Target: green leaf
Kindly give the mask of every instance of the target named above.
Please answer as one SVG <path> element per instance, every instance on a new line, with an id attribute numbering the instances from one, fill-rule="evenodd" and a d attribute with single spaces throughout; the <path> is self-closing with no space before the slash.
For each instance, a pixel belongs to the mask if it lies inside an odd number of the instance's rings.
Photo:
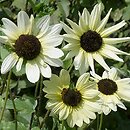
<path id="1" fill-rule="evenodd" d="M 40 128 L 36 127 L 35 127 L 30 130 L 40 130 Z"/>
<path id="2" fill-rule="evenodd" d="M 114 22 L 118 21 L 118 19 L 119 21 L 122 16 L 122 10 L 120 10 L 119 8 L 117 9 L 113 12 L 111 14 L 112 19 L 113 17 Z"/>
<path id="3" fill-rule="evenodd" d="M 26 5 L 26 1 L 28 0 L 14 0 L 12 4 L 12 6 L 14 6 L 18 8 L 18 9 L 25 10 Z"/>
<path id="4" fill-rule="evenodd" d="M 9 51 L 5 48 L 2 46 L 0 46 L 0 53 L 1 59 L 4 59 L 9 53 Z"/>
<path id="5" fill-rule="evenodd" d="M 58 3 L 59 11 L 60 9 L 61 13 L 63 16 L 65 18 L 69 16 L 70 6 L 69 8 L 70 2 L 67 0 L 62 0 L 62 1 Z"/>
<path id="6" fill-rule="evenodd" d="M 67 70 L 71 65 L 72 63 L 72 59 L 68 59 L 70 60 L 65 60 L 63 63 L 63 68 Z"/>
<path id="7" fill-rule="evenodd" d="M 128 5 L 125 9 L 124 7 L 124 11 L 122 19 L 126 20 L 130 20 L 130 5 Z"/>

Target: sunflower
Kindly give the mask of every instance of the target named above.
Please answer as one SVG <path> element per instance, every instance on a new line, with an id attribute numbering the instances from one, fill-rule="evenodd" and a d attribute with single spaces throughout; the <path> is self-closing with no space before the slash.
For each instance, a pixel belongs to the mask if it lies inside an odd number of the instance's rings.
<path id="1" fill-rule="evenodd" d="M 41 18 L 36 21 L 33 16 L 32 14 L 30 18 L 29 17 L 24 11 L 20 11 L 17 16 L 17 24 L 16 26 L 13 22 L 6 18 L 2 18 L 3 26 L 0 30 L 5 34 L 4 36 L 0 36 L 0 40 L 3 44 L 7 44 L 10 46 L 11 50 L 10 54 L 5 58 L 2 64 L 1 69 L 1 73 L 4 74 L 6 73 L 15 66 L 17 71 L 20 71 L 23 64 L 24 62 L 25 64 L 25 70 L 27 77 L 30 82 L 34 83 L 38 81 L 40 76 L 40 72 L 44 77 L 50 78 L 51 76 L 51 69 L 49 65 L 55 66 L 58 67 L 62 65 L 62 61 L 59 58 L 63 56 L 63 52 L 59 49 L 55 47 L 61 44 L 63 39 L 63 37 L 59 34 L 62 28 L 62 24 L 57 24 L 49 26 L 50 18 L 49 14 Z"/>
<path id="2" fill-rule="evenodd" d="M 102 112 L 106 115 L 107 115 L 112 111 L 110 110 L 117 111 L 117 106 L 125 110 L 126 110 L 126 108 L 122 101 L 124 100 L 125 101 L 130 101 L 130 78 L 122 78 L 122 79 L 118 76 L 117 69 L 115 68 L 111 68 L 110 71 L 104 71 L 102 75 L 102 77 L 101 77 L 98 75 L 92 72 L 91 73 L 93 77 L 93 78 L 97 83 L 97 85 L 96 85 L 99 92 L 100 92 L 99 96 L 103 102 L 102 107 Z"/>
<path id="3" fill-rule="evenodd" d="M 59 77 L 56 75 L 52 74 L 52 76 L 50 79 L 43 82 L 45 86 L 43 90 L 46 94 L 45 97 L 49 99 L 46 106 L 47 109 L 51 110 L 51 115 L 58 115 L 60 120 L 66 120 L 68 124 L 70 127 L 74 127 L 76 125 L 80 127 L 82 126 L 83 122 L 85 122 L 88 124 L 90 123 L 90 119 L 95 119 L 96 117 L 95 112 L 101 111 L 100 110 L 100 105 L 98 102 L 98 96 L 99 92 L 95 89 L 95 82 L 90 82 L 89 79 L 89 73 L 85 73 L 79 77 L 79 78 L 76 84 L 76 87 L 70 87 L 70 77 L 68 71 L 62 69 Z"/>
<path id="4" fill-rule="evenodd" d="M 101 13 L 103 9 L 103 5 L 101 3 L 95 5 L 91 13 L 91 15 L 86 8 L 84 9 L 82 14 L 79 13 L 79 25 L 72 21 L 68 19 L 67 18 L 67 22 L 71 25 L 72 28 L 71 28 L 67 25 L 64 23 L 62 23 L 64 29 L 67 34 L 64 34 L 64 40 L 69 43 L 63 47 L 64 50 L 69 52 L 66 56 L 65 60 L 70 58 L 75 57 L 74 60 L 74 65 L 76 70 L 80 70 L 79 71 L 81 74 L 87 71 L 89 67 L 90 65 L 90 67 L 93 72 L 95 71 L 94 66 L 94 60 L 100 64 L 101 66 L 107 70 L 110 70 L 109 66 L 105 62 L 103 57 L 109 58 L 118 61 L 123 62 L 123 60 L 116 55 L 119 54 L 129 54 L 127 53 L 122 51 L 113 46 L 115 45 L 115 44 L 128 41 L 129 39 L 130 41 L 130 37 L 118 38 L 109 38 L 108 36 L 124 26 L 126 23 L 124 20 L 119 23 L 108 28 L 105 28 L 105 26 L 107 22 L 110 15 L 112 9 L 110 9 L 106 16 L 101 20 Z"/>

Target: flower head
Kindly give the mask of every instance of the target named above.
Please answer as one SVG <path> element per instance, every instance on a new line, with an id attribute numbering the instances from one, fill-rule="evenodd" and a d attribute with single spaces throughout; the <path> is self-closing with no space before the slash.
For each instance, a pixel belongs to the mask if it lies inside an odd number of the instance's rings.
<path id="1" fill-rule="evenodd" d="M 110 110 L 117 111 L 117 106 L 121 108 L 126 110 L 126 108 L 122 101 L 122 100 L 129 101 L 130 101 L 130 78 L 122 78 L 122 79 L 118 76 L 117 71 L 115 68 L 111 68 L 109 72 L 105 71 L 103 73 L 101 78 L 99 75 L 98 75 L 94 73 L 91 73 L 93 77 L 93 78 L 97 83 L 97 88 L 100 93 L 99 96 L 103 102 L 102 107 L 102 112 L 106 115 L 110 113 L 112 111 Z"/>
<path id="2" fill-rule="evenodd" d="M 105 26 L 107 22 L 110 15 L 110 13 L 112 9 L 110 9 L 106 16 L 101 20 L 101 13 L 103 9 L 103 7 L 101 3 L 96 5 L 95 5 L 91 13 L 91 15 L 86 8 L 84 9 L 82 14 L 79 13 L 79 25 L 72 21 L 68 19 L 67 20 L 69 24 L 70 24 L 72 28 L 63 23 L 63 27 L 65 31 L 68 34 L 64 34 L 64 40 L 70 44 L 65 45 L 63 49 L 69 52 L 66 57 L 65 59 L 68 59 L 74 57 L 74 63 L 75 69 L 80 71 L 81 74 L 87 71 L 89 67 L 90 65 L 90 67 L 93 72 L 95 71 L 94 66 L 94 60 L 100 64 L 101 66 L 107 70 L 110 70 L 109 66 L 105 62 L 103 57 L 104 57 L 116 60 L 122 62 L 124 61 L 116 55 L 119 54 L 129 54 L 127 53 L 122 51 L 113 46 L 115 44 L 123 42 L 130 40 L 130 38 L 129 37 L 119 38 L 109 38 L 108 36 L 116 31 L 125 25 L 126 23 L 125 21 L 121 21 L 121 22 L 115 25 L 108 28 L 105 28 Z"/>
<path id="3" fill-rule="evenodd" d="M 45 96 L 45 97 L 49 99 L 47 103 L 47 109 L 50 109 L 52 115 L 56 114 L 59 115 L 59 119 L 62 120 L 67 120 L 67 122 L 70 127 L 74 127 L 74 125 L 76 125 L 80 127 L 82 126 L 83 122 L 85 122 L 88 124 L 90 123 L 90 119 L 95 119 L 96 117 L 95 112 L 101 111 L 100 110 L 100 106 L 97 102 L 97 96 L 99 93 L 95 88 L 95 82 L 90 82 L 89 79 L 89 75 L 88 73 L 84 73 L 84 74 L 80 76 L 76 84 L 76 87 L 72 88 L 70 88 L 70 78 L 69 73 L 65 70 L 61 70 L 60 75 L 59 77 L 53 74 L 49 81 L 47 80 L 43 82 L 45 86 L 43 90 L 43 91 L 47 93 Z"/>
<path id="4" fill-rule="evenodd" d="M 55 66 L 58 67 L 62 65 L 62 61 L 59 58 L 63 56 L 63 52 L 59 49 L 55 47 L 61 44 L 63 39 L 61 35 L 59 34 L 62 28 L 61 24 L 57 24 L 55 25 L 49 26 L 50 18 L 51 17 L 47 15 L 43 17 L 36 21 L 35 21 L 33 16 L 29 17 L 24 11 L 20 11 L 17 16 L 17 25 L 16 25 L 11 21 L 9 19 L 5 18 L 2 19 L 3 24 L 3 28 L 1 28 L 1 31 L 6 35 L 4 36 L 0 36 L 0 39 L 3 44 L 8 44 L 11 48 L 11 52 L 4 60 L 1 67 L 1 73 L 4 74 L 8 72 L 9 70 L 15 66 L 17 71 L 20 71 L 23 64 L 24 63 L 26 64 L 25 69 L 27 77 L 30 82 L 34 83 L 38 81 L 40 76 L 40 72 L 44 77 L 50 78 L 51 76 L 51 69 L 49 65 Z"/>

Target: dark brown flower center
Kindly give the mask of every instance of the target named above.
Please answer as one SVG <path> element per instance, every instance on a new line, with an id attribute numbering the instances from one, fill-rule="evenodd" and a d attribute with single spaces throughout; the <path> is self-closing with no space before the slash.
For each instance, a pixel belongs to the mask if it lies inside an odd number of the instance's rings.
<path id="1" fill-rule="evenodd" d="M 15 45 L 14 44 L 16 54 L 20 57 L 22 57 L 27 60 L 31 60 L 35 58 L 39 55 L 41 48 L 41 44 L 40 42 L 35 36 L 31 35 L 20 35 L 18 39 L 16 40 Z"/>
<path id="2" fill-rule="evenodd" d="M 101 35 L 96 32 L 91 30 L 89 30 L 83 34 L 80 39 L 80 43 L 82 48 L 87 52 L 95 52 L 99 50 L 101 48 L 102 44 L 102 37 L 100 36 Z"/>
<path id="3" fill-rule="evenodd" d="M 117 85 L 113 80 L 107 79 L 103 79 L 101 80 L 97 83 L 98 85 L 98 90 L 102 93 L 106 95 L 111 95 L 113 94 L 117 91 L 118 87 L 117 89 Z"/>
<path id="4" fill-rule="evenodd" d="M 65 104 L 73 107 L 78 105 L 80 103 L 81 99 L 82 99 L 81 94 L 78 90 L 77 92 L 77 89 L 68 89 L 64 88 L 61 94 L 62 94 L 62 99 Z"/>

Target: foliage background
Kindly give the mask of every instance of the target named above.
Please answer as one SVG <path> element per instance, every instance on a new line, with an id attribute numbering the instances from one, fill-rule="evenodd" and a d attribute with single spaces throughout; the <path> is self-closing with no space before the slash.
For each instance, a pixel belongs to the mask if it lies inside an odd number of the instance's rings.
<path id="1" fill-rule="evenodd" d="M 96 3 L 102 2 L 104 5 L 104 10 L 101 17 L 104 17 L 111 7 L 113 9 L 107 25 L 108 26 L 115 24 L 122 20 L 126 20 L 127 25 L 112 35 L 110 37 L 117 37 L 130 36 L 130 0 L 0 0 L 0 26 L 2 26 L 1 18 L 6 17 L 15 22 L 16 22 L 16 18 L 17 14 L 20 10 L 25 10 L 29 15 L 33 14 L 37 18 L 41 17 L 47 14 L 51 15 L 51 24 L 59 23 L 61 21 L 66 22 L 66 17 L 78 23 L 78 11 L 82 12 L 82 10 L 86 7 L 90 12 Z M 4 114 L 4 118 L 0 124 L 0 130 L 16 130 L 16 125 L 18 126 L 17 130 L 61 130 L 63 122 L 58 121 L 57 117 L 53 118 L 49 117 L 45 118 L 48 113 L 45 108 L 46 102 L 48 100 L 44 98 L 44 94 L 41 90 L 40 86 L 44 87 L 39 83 L 33 84 L 28 81 L 25 76 L 24 68 L 18 73 L 16 73 L 15 69 L 12 70 L 11 81 L 10 87 L 11 89 L 9 97 L 6 106 L 6 110 Z M 116 112 L 111 112 L 108 116 L 104 116 L 103 121 L 103 125 L 102 130 L 130 130 L 130 103 L 125 103 L 128 109 L 125 111 L 120 109 Z M 105 61 L 110 64 L 108 65 L 117 67 L 122 77 L 130 77 L 130 56 L 120 56 L 124 59 L 124 63 L 120 63 L 109 59 Z M 0 75 L 0 110 L 2 109 L 4 102 L 5 93 L 7 81 L 8 74 L 4 75 Z M 63 129 L 66 130 L 97 130 L 97 119 L 88 126 L 85 125 L 81 128 L 69 128 L 65 122 L 64 123 L 65 127 Z M 6 50 L 7 46 L 0 46 L 0 65 L 5 57 L 10 52 Z M 116 46 L 122 50 L 130 53 L 130 41 Z M 72 68 L 71 73 L 71 77 L 74 84 L 79 75 L 77 71 Z M 73 61 L 69 60 L 64 63 L 63 68 L 68 69 Z M 96 70 L 99 75 L 104 71 L 96 64 Z M 52 68 L 54 74 L 59 74 L 60 68 Z M 14 101 L 16 108 L 16 110 L 13 105 Z M 63 41 L 63 45 L 65 44 Z M 41 124 L 43 124 L 41 128 Z"/>

